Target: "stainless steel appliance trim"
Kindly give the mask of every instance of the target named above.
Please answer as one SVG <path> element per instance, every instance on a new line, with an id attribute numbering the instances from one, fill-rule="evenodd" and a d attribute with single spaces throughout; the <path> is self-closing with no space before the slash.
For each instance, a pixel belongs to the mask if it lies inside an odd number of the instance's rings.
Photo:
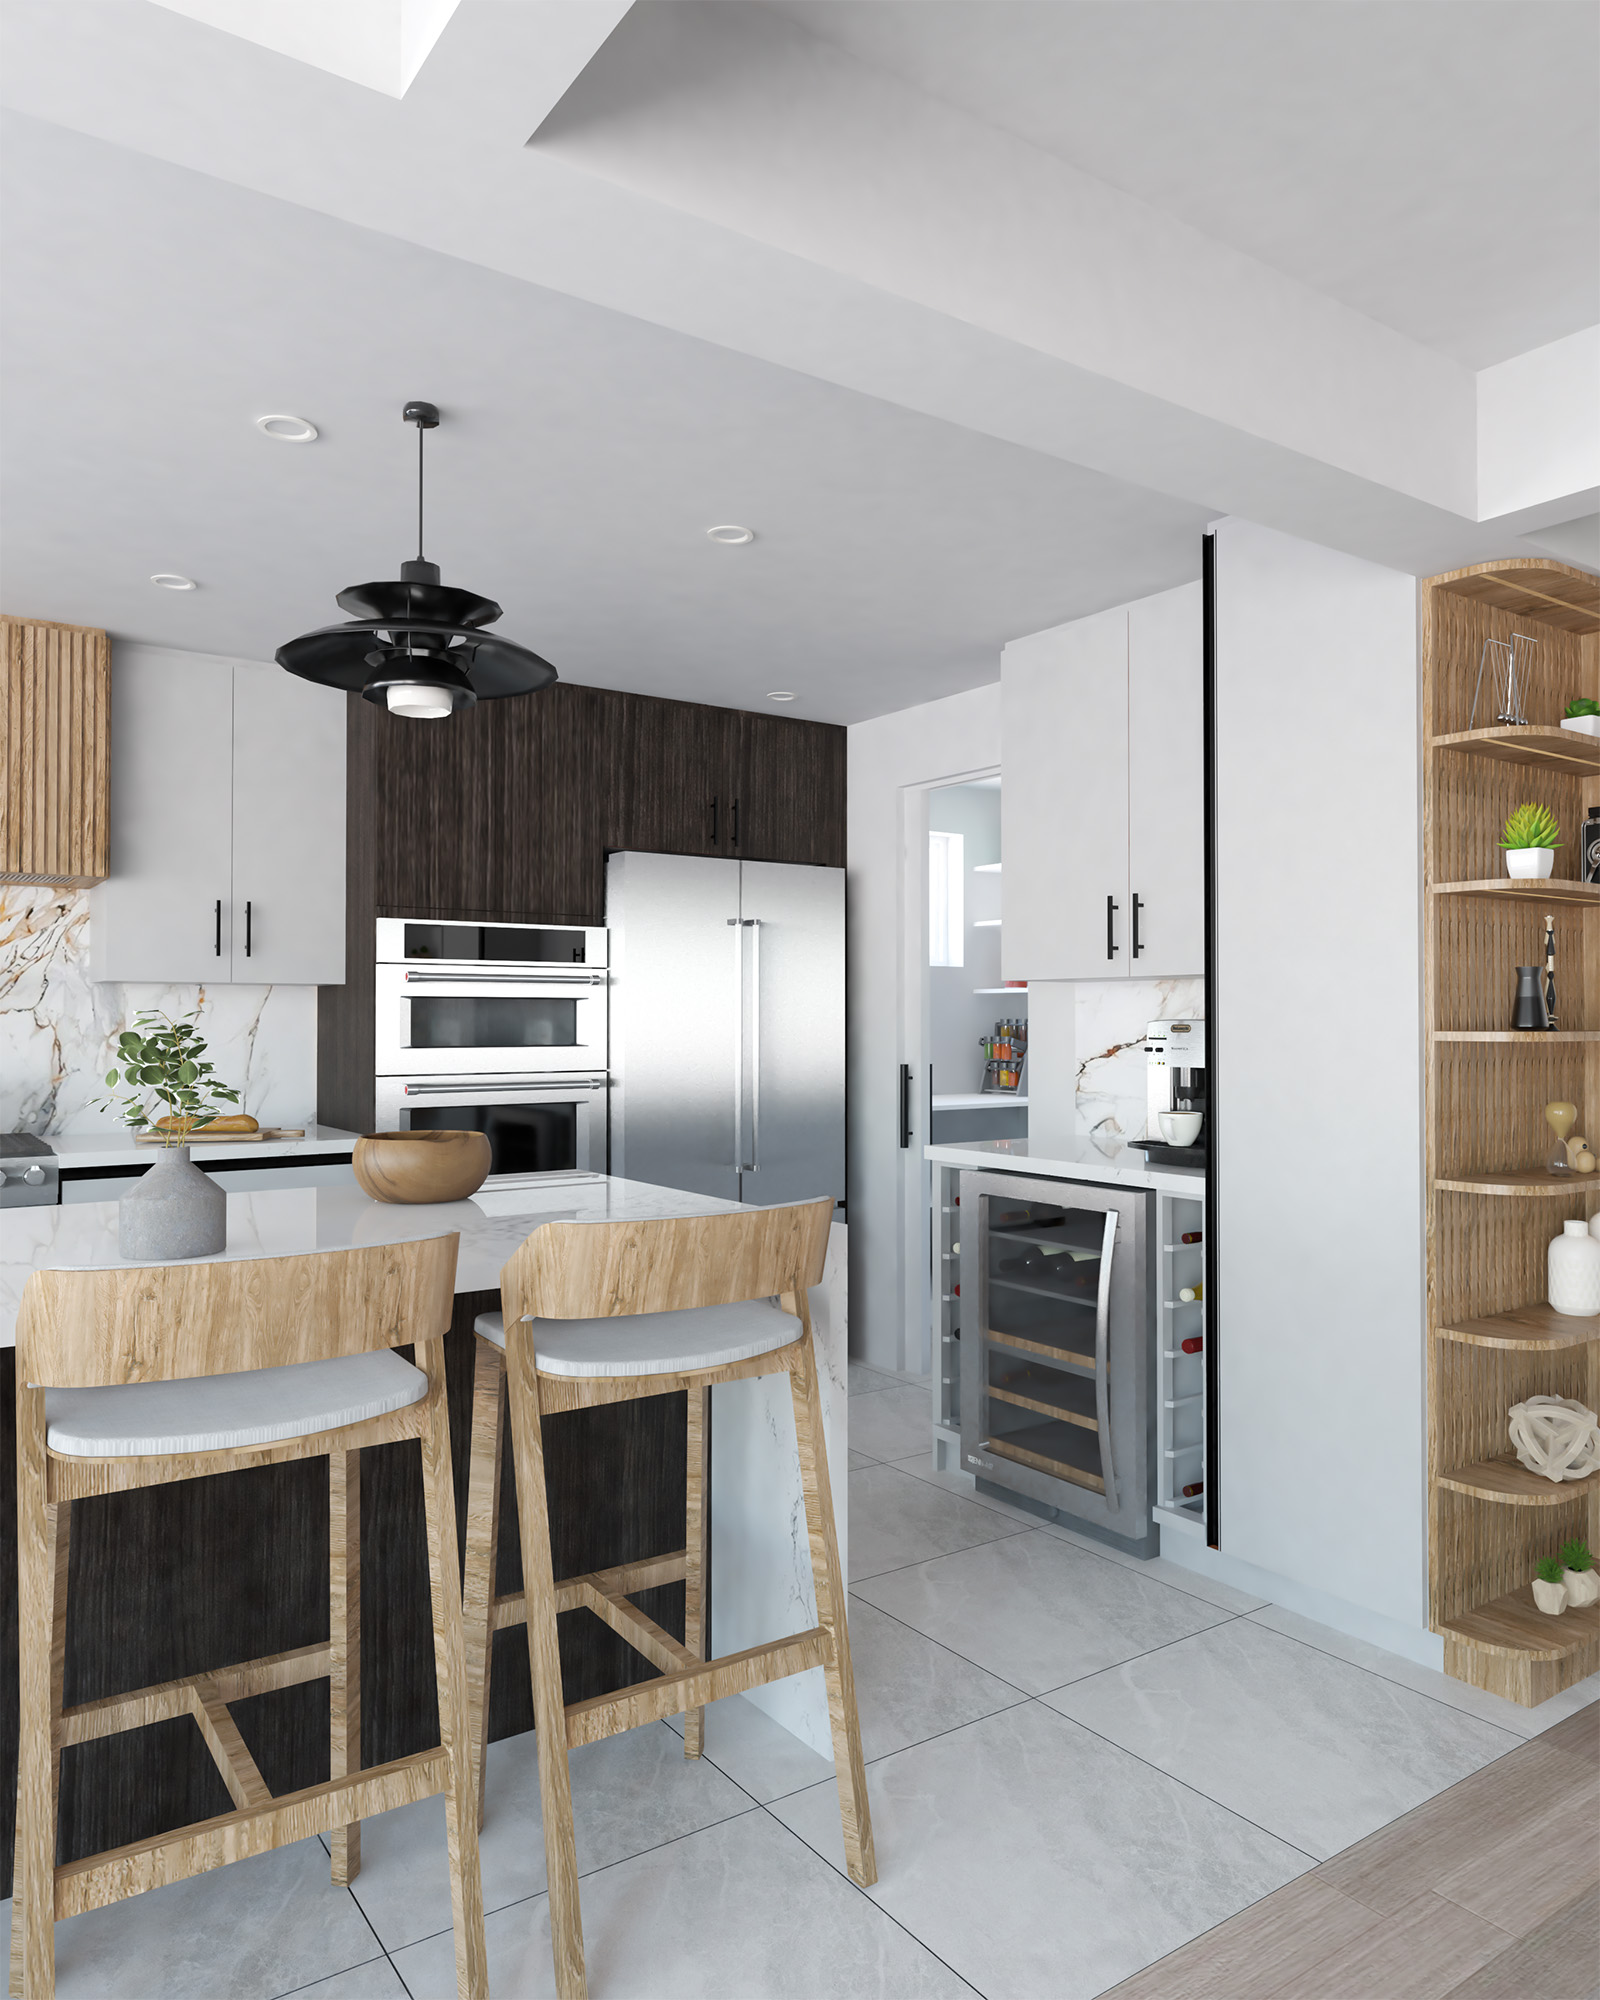
<path id="1" fill-rule="evenodd" d="M 407 965 L 458 966 L 468 969 L 489 965 L 509 971 L 524 966 L 533 971 L 562 970 L 567 961 L 543 961 L 416 959 L 405 952 L 405 929 L 415 925 L 497 931 L 558 931 L 582 933 L 585 941 L 585 968 L 603 970 L 609 963 L 607 927 L 547 922 L 526 923 L 428 918 L 375 918 L 375 952 L 376 962 Z"/>
<path id="2" fill-rule="evenodd" d="M 733 1090 L 734 1150 L 732 1164 L 735 1172 L 743 1171 L 744 1097 L 743 1081 L 744 1069 L 744 927 L 741 918 L 729 917 L 726 921 L 732 932 L 734 951 L 734 987 Z"/>
<path id="3" fill-rule="evenodd" d="M 1107 1511 L 1115 1511 L 1117 1505 L 1109 1395 L 1108 1358 L 1109 1305 L 1112 1267 L 1119 1216 L 1116 1210 L 1106 1210 L 1097 1293 L 1095 1351 L 1096 1410 L 1099 1429 L 1099 1450 Z"/>
<path id="4" fill-rule="evenodd" d="M 392 962 L 379 962 L 375 974 L 375 1068 L 379 1075 L 481 1075 L 527 1073 L 525 1065 L 537 1063 L 539 1072 L 555 1074 L 567 1067 L 590 1070 L 609 1065 L 608 971 L 573 974 L 536 967 L 509 968 L 481 975 L 471 964 L 422 970 Z M 489 997 L 500 999 L 563 1000 L 574 1005 L 575 1042 L 558 1045 L 489 1044 L 462 1048 L 416 1047 L 409 1042 L 411 1000 Z"/>
<path id="5" fill-rule="evenodd" d="M 758 1171 L 760 1164 L 761 1061 L 760 1026 L 761 992 L 760 961 L 761 920 L 744 918 L 743 924 L 751 933 L 751 1155 L 748 1168 L 741 1171 Z M 735 829 L 737 825 L 737 802 L 735 802 Z"/>
<path id="6" fill-rule="evenodd" d="M 569 1094 L 573 1091 L 605 1088 L 606 1076 L 575 1073 L 533 1077 L 524 1076 L 504 1079 L 481 1076 L 464 1076 L 440 1083 L 401 1082 L 401 1095 L 406 1096 L 436 1095 L 440 1094 L 473 1098 L 489 1093 L 510 1100 L 512 1093 L 525 1092 L 541 1095 Z"/>
<path id="7" fill-rule="evenodd" d="M 407 966 L 402 974 L 405 982 L 458 985 L 469 991 L 479 986 L 508 984 L 532 988 L 551 985 L 592 986 L 605 984 L 607 974 L 603 971 L 581 971 L 568 973 L 552 968 L 528 966 L 516 970 L 478 971 L 470 969 L 471 962 L 458 962 L 446 970 L 420 970 Z"/>

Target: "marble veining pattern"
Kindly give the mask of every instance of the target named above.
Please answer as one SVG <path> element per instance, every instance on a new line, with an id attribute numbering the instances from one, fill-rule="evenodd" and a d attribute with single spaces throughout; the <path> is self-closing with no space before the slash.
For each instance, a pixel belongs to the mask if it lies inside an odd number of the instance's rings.
<path id="1" fill-rule="evenodd" d="M 316 1106 L 316 991 L 315 987 L 218 984 L 174 985 L 95 983 L 89 975 L 89 898 L 86 891 L 23 885 L 0 886 L 0 1129 L 42 1135 L 121 1130 L 120 1118 L 96 1105 L 118 1034 L 146 1009 L 178 1016 L 201 1008 L 201 1027 L 219 1080 L 241 1092 L 242 1107 L 265 1124 L 296 1126 L 314 1122 Z"/>
<path id="2" fill-rule="evenodd" d="M 1198 975 L 1159 980 L 1087 981 L 1077 984 L 1075 999 L 1075 1130 L 1089 1136 L 1109 1154 L 1145 1135 L 1147 1103 L 1145 1032 L 1151 1020 L 1204 1018 L 1204 978 Z"/>

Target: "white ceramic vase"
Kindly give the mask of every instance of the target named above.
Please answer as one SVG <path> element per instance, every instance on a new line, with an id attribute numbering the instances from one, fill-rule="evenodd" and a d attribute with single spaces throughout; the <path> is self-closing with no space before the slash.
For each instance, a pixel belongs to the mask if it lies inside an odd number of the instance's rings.
<path id="1" fill-rule="evenodd" d="M 1529 848 L 1509 848 L 1504 850 L 1507 872 L 1513 879 L 1542 879 L 1551 877 L 1555 855 L 1555 849 L 1543 847 Z"/>
<path id="2" fill-rule="evenodd" d="M 1549 1303 L 1556 1312 L 1572 1316 L 1592 1316 L 1600 1313 L 1600 1238 L 1591 1234 L 1588 1224 L 1581 1220 L 1568 1220 L 1563 1227 L 1563 1234 L 1550 1242 L 1547 1261 Z"/>
<path id="3" fill-rule="evenodd" d="M 1585 1570 L 1564 1569 L 1563 1580 L 1567 1603 L 1574 1607 L 1593 1605 L 1600 1601 L 1600 1570 L 1592 1567 Z"/>
<path id="4" fill-rule="evenodd" d="M 1557 1615 L 1565 1609 L 1567 1602 L 1567 1594 L 1564 1584 L 1559 1582 L 1552 1583 L 1536 1578 L 1532 1585 L 1533 1595 L 1538 1609 L 1546 1614 Z"/>

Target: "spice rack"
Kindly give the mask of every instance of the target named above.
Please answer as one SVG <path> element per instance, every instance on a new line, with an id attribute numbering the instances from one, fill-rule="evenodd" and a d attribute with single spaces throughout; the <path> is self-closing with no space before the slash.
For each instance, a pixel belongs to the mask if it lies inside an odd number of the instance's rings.
<path id="1" fill-rule="evenodd" d="M 1531 1394 L 1558 1394 L 1600 1407 L 1600 1319 L 1565 1318 L 1546 1305 L 1545 1251 L 1563 1222 L 1600 1209 L 1595 1181 L 1549 1176 L 1544 1103 L 1565 1098 L 1579 1105 L 1579 1131 L 1600 1136 L 1600 889 L 1579 881 L 1578 831 L 1589 805 L 1600 804 L 1600 740 L 1558 727 L 1566 702 L 1578 694 L 1600 698 L 1600 579 L 1563 564 L 1531 559 L 1481 565 L 1425 580 L 1420 591 L 1424 729 L 1424 993 L 1427 1094 L 1427 1340 L 1431 1627 L 1444 1637 L 1447 1673 L 1530 1707 L 1600 1668 L 1600 1607 L 1547 1616 L 1534 1607 L 1529 1584 L 1536 1561 L 1574 1534 L 1600 1544 L 1600 1476 L 1558 1487 L 1524 1470 L 1508 1447 L 1508 1408 Z M 1484 643 L 1516 632 L 1538 641 L 1524 688 L 1528 725 L 1467 728 Z M 1510 881 L 1496 845 L 1506 814 L 1530 798 L 1550 806 L 1564 830 L 1551 881 Z M 1517 1033 L 1508 1028 L 1517 964 L 1542 964 L 1545 913 L 1556 925 L 1558 1024 L 1554 1033 Z"/>

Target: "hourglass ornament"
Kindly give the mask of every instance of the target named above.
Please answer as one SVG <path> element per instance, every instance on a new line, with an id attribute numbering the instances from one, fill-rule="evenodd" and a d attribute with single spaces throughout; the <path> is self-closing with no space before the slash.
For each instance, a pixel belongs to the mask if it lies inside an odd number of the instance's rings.
<path id="1" fill-rule="evenodd" d="M 1554 1175 L 1570 1175 L 1573 1171 L 1566 1141 L 1577 1120 L 1577 1107 L 1569 1101 L 1552 1101 L 1545 1106 L 1544 1113 L 1546 1121 L 1555 1136 L 1555 1143 L 1547 1161 L 1547 1171 Z"/>

